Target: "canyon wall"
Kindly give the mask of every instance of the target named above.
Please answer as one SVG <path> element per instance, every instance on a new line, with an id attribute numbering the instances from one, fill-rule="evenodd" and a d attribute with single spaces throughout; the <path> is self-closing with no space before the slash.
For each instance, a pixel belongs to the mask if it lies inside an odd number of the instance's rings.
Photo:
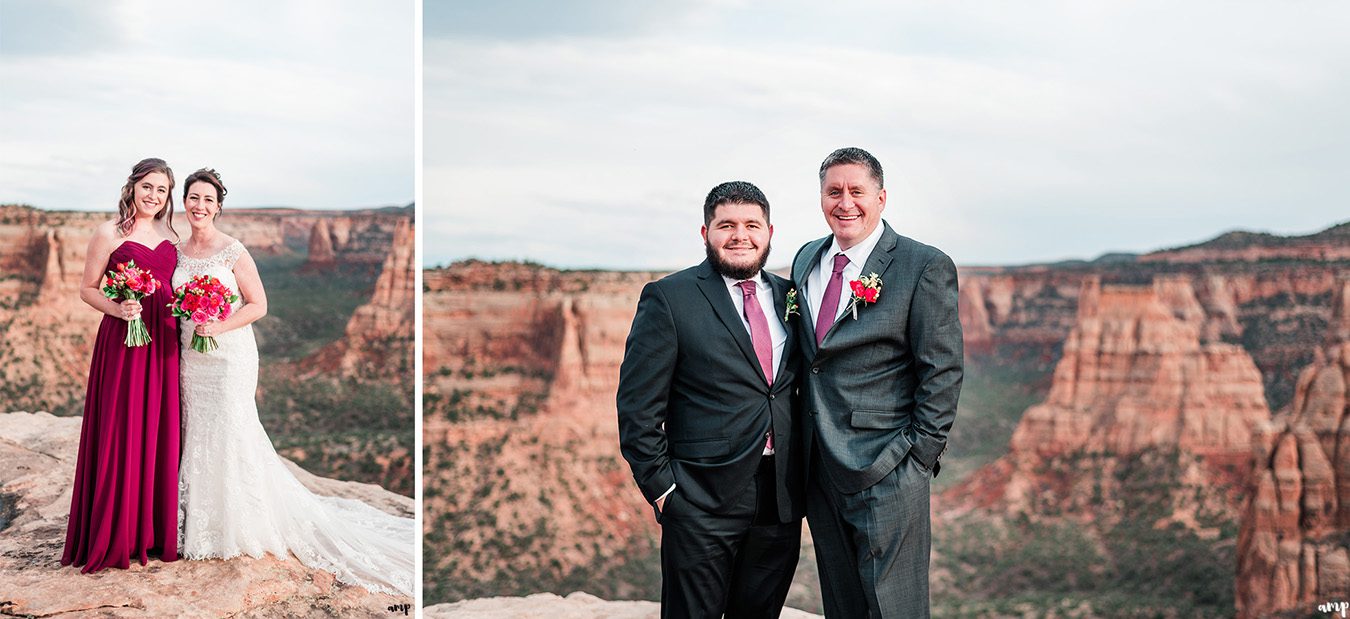
<path id="1" fill-rule="evenodd" d="M 88 243 L 97 225 L 113 216 L 103 212 L 47 211 L 24 206 L 0 205 L 0 364 L 4 379 L 0 394 L 13 406 L 71 414 L 80 409 L 93 339 L 102 315 L 80 302 L 78 290 Z M 335 251 L 334 263 L 351 268 L 377 269 L 389 259 L 398 223 L 410 221 L 410 209 L 350 212 L 281 209 L 228 209 L 217 222 L 222 231 L 241 240 L 255 256 L 301 255 L 312 230 L 338 222 L 351 232 Z M 189 231 L 180 212 L 175 227 L 185 239 Z M 412 246 L 409 239 L 403 260 L 410 265 Z M 411 342 L 411 321 L 401 325 L 407 330 L 405 339 Z M 410 291 L 411 279 L 406 282 L 389 282 Z"/>
<path id="2" fill-rule="evenodd" d="M 426 603 L 513 591 L 536 591 L 586 582 L 588 592 L 625 596 L 647 594 L 624 569 L 648 570 L 644 581 L 651 586 L 650 559 L 657 529 L 650 509 L 643 501 L 619 452 L 614 396 L 626 336 L 641 286 L 660 274 L 565 272 L 529 265 L 468 262 L 424 272 L 424 511 Z"/>
<path id="3" fill-rule="evenodd" d="M 1306 243 L 1262 240 L 1280 252 L 1246 252 L 1234 247 L 1193 260 L 1175 251 L 1051 265 L 960 268 L 960 311 L 967 344 L 968 387 L 984 379 L 984 388 L 1010 387 L 1022 368 L 1041 367 L 1047 385 L 1000 437 L 964 395 L 957 426 L 986 428 L 971 435 L 1001 446 L 955 444 L 947 459 L 976 458 L 964 452 L 995 452 L 940 483 L 949 489 L 935 498 L 934 597 L 954 600 L 958 613 L 1042 613 L 1045 608 L 997 605 L 1043 586 L 1064 599 L 1081 601 L 1098 613 L 1173 612 L 1231 616 L 1238 527 L 1248 494 L 1251 454 L 1267 441 L 1269 411 L 1308 401 L 1306 381 L 1298 372 L 1332 357 L 1316 344 L 1339 319 L 1333 302 L 1350 262 L 1317 243 L 1350 244 L 1340 225 Z M 523 264 L 469 262 L 424 272 L 424 337 L 427 602 L 577 588 L 613 596 L 655 590 L 654 523 L 618 453 L 613 400 L 622 348 L 642 284 L 660 273 L 570 272 Z M 988 567 L 1017 559 L 1004 568 L 1036 573 L 1021 580 Z M 1116 601 L 1098 601 L 1093 591 L 1115 592 Z"/>
<path id="4" fill-rule="evenodd" d="M 1067 336 L 1046 402 L 1027 409 L 1009 447 L 1012 452 L 1060 453 L 1081 450 L 1127 454 L 1158 446 L 1176 447 L 1200 455 L 1246 455 L 1253 426 L 1269 417 L 1260 375 L 1249 355 L 1239 346 L 1203 336 L 1220 317 L 1209 319 L 1186 278 L 1158 277 L 1151 286 L 1103 285 L 1095 278 L 1087 279 L 1079 296 L 1077 323 Z"/>
<path id="5" fill-rule="evenodd" d="M 970 356 L 1013 365 L 1053 361 L 1077 318 L 1078 296 L 1086 280 L 1095 278 L 1105 286 L 1122 285 L 1146 286 L 1159 276 L 1188 282 L 1207 317 L 1201 335 L 1206 338 L 1242 345 L 1260 370 L 1267 400 L 1275 410 L 1288 404 L 1293 396 L 1295 375 L 1313 359 L 1309 342 L 1317 341 L 1331 316 L 1331 297 L 1338 275 L 1350 268 L 1350 261 L 1323 261 L 1314 255 L 1263 262 L 1171 263 L 1154 259 L 1151 253 L 1137 262 L 1017 267 L 973 267 L 960 269 L 960 313 Z"/>
<path id="6" fill-rule="evenodd" d="M 309 374 L 325 374 L 379 379 L 397 383 L 408 381 L 413 373 L 415 293 L 415 233 L 412 218 L 402 218 L 397 221 L 383 260 L 370 300 L 356 309 L 345 329 L 344 336 L 316 353 L 305 365 Z M 314 228 L 326 227 L 326 222 L 320 221 Z M 312 258 L 305 264 L 308 269 L 314 264 Z M 363 254 L 355 254 L 350 260 Z"/>
<path id="7" fill-rule="evenodd" d="M 1084 492 L 1083 485 L 1102 484 L 1098 475 L 1079 476 L 1075 472 L 1055 468 L 1051 463 L 1087 458 L 1093 467 L 1116 467 L 1108 461 L 1158 451 L 1197 457 L 1196 481 L 1209 486 L 1239 482 L 1255 427 L 1270 417 L 1259 371 L 1243 347 L 1220 340 L 1216 324 L 1225 317 L 1207 313 L 1187 277 L 1159 276 L 1149 285 L 1103 285 L 1098 276 L 1086 277 L 1077 296 L 1077 320 L 1065 339 L 1046 399 L 1025 411 L 1008 445 L 1008 454 L 943 495 L 946 505 L 992 510 L 997 513 L 1037 516 L 1046 513 L 1072 513 L 1088 521 L 1102 515 L 1083 501 L 1110 488 Z M 1229 493 L 1229 510 L 1236 516 L 1236 495 Z"/>

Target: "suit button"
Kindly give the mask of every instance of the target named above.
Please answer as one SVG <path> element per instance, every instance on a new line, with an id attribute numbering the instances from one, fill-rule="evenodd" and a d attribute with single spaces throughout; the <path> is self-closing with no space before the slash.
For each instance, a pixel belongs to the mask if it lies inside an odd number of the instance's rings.
<path id="1" fill-rule="evenodd" d="M 810 410 L 809 413 L 812 416 L 816 416 L 818 413 L 818 411 L 814 410 Z"/>
<path id="2" fill-rule="evenodd" d="M 771 394 L 767 397 L 771 400 L 775 399 L 775 395 L 773 394 Z"/>
<path id="3" fill-rule="evenodd" d="M 819 370 L 820 371 L 818 367 L 813 367 L 811 371 L 812 371 L 813 374 L 819 374 Z"/>

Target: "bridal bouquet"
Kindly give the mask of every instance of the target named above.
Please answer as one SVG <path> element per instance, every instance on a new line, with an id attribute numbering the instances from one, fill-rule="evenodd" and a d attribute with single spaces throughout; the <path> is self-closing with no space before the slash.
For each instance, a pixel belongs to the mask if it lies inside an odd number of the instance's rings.
<path id="1" fill-rule="evenodd" d="M 139 300 L 154 293 L 158 289 L 160 284 L 148 270 L 140 269 L 133 260 L 118 265 L 106 274 L 102 291 L 104 296 L 112 300 Z M 127 333 L 124 343 L 127 347 L 137 347 L 147 345 L 152 339 L 142 319 L 138 317 L 128 322 Z"/>
<path id="2" fill-rule="evenodd" d="M 232 312 L 231 304 L 239 297 L 217 278 L 209 275 L 199 275 L 176 289 L 174 293 L 174 300 L 169 306 L 174 316 L 188 319 L 196 325 L 206 324 L 228 318 Z M 194 332 L 190 345 L 193 350 L 204 354 L 217 349 L 218 345 L 214 337 L 198 335 Z"/>

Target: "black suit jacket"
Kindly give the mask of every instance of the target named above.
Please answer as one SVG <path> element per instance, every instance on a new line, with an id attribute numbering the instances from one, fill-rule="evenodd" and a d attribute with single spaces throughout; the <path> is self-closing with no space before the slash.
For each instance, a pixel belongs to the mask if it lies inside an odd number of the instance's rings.
<path id="1" fill-rule="evenodd" d="M 786 324 L 787 340 L 771 387 L 765 380 L 748 333 L 734 305 L 724 281 L 707 261 L 644 286 L 626 345 L 616 397 L 621 449 L 646 500 L 653 503 L 675 483 L 677 495 L 710 513 L 725 513 L 752 482 L 762 454 L 765 434 L 771 423 L 775 434 L 775 458 L 779 520 L 783 522 L 802 517 L 803 461 L 796 446 L 799 436 L 795 400 L 799 353 L 796 330 Z M 765 271 L 776 301 L 773 307 L 763 307 L 768 320 L 783 320 L 788 281 Z"/>
<path id="2" fill-rule="evenodd" d="M 876 483 L 908 456 L 936 475 L 955 416 L 963 377 L 963 343 L 958 311 L 957 271 L 951 259 L 939 250 L 897 234 L 884 222 L 882 236 L 861 270 L 863 276 L 876 272 L 883 280 L 878 302 L 858 307 L 856 320 L 849 311 L 835 321 L 817 347 L 812 308 L 802 302 L 802 320 L 797 322 L 803 355 L 802 400 L 808 419 L 803 443 L 818 448 L 821 463 L 839 492 L 856 493 Z M 794 258 L 792 273 L 796 281 L 803 282 L 831 244 L 831 235 L 804 245 Z"/>

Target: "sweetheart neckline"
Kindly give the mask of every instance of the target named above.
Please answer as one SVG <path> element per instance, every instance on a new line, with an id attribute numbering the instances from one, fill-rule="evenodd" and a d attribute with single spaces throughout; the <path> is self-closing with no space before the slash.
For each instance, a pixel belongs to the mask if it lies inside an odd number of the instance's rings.
<path id="1" fill-rule="evenodd" d="M 118 246 L 114 248 L 113 252 L 115 252 L 119 249 L 128 244 L 135 244 L 153 252 L 158 250 L 164 243 L 170 242 L 167 238 L 162 240 L 153 247 L 151 247 L 143 243 L 131 239 L 127 239 L 121 242 Z"/>

